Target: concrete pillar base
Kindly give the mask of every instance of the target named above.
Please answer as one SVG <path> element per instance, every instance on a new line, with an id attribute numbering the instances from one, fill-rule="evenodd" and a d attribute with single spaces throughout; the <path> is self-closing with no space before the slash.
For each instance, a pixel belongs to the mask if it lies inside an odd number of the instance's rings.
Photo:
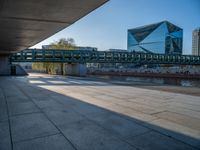
<path id="1" fill-rule="evenodd" d="M 79 76 L 86 76 L 87 71 L 86 64 L 71 64 L 65 63 L 63 66 L 63 75 Z"/>
<path id="2" fill-rule="evenodd" d="M 0 75 L 11 75 L 11 65 L 9 59 L 9 55 L 0 55 Z"/>

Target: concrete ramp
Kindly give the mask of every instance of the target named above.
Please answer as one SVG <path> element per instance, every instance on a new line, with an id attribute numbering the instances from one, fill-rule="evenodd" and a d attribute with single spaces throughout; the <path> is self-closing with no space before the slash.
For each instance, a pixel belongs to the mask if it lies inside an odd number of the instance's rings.
<path id="1" fill-rule="evenodd" d="M 11 75 L 21 76 L 25 76 L 28 75 L 26 71 L 18 64 L 13 64 L 15 65 L 11 65 Z"/>

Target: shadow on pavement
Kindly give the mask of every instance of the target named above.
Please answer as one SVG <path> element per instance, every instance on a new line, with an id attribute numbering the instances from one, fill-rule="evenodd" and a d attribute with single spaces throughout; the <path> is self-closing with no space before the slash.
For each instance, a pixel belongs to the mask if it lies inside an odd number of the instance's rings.
<path id="1" fill-rule="evenodd" d="M 153 150 L 160 149 L 179 150 L 188 149 L 195 150 L 200 149 L 200 139 L 199 139 L 161 127 L 150 122 L 145 121 L 119 113 L 85 102 L 81 100 L 39 87 L 37 86 L 42 84 L 35 83 L 33 84 L 14 79 L 2 78 L 0 80 L 1 94 L 4 93 L 4 98 L 8 107 L 8 119 L 0 119 L 0 127 L 4 122 L 4 128 L 10 128 L 9 133 L 4 133 L 3 128 L 0 128 L 0 139 L 11 136 L 11 146 L 15 150 L 39 149 L 43 150 L 50 149 L 65 149 L 67 146 L 69 149 L 100 150 L 98 149 L 107 150 L 123 150 L 130 149 Z M 48 82 L 56 80 L 50 79 L 43 80 L 45 85 L 59 86 L 63 84 Z M 8 139 L 0 142 L 0 149 L 4 148 L 9 149 Z M 95 83 L 95 86 L 106 86 L 99 84 Z M 88 86 L 85 82 L 82 86 Z M 1 98 L 1 102 L 3 102 L 3 98 Z"/>

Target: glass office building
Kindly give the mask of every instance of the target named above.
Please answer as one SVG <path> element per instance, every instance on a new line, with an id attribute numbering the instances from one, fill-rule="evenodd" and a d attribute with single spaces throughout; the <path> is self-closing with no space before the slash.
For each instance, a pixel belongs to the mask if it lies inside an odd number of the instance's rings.
<path id="1" fill-rule="evenodd" d="M 149 53 L 168 54 L 182 54 L 183 31 L 181 28 L 167 21 L 163 21 L 158 23 L 157 23 L 128 30 L 128 51 L 140 52 Z"/>
<path id="2" fill-rule="evenodd" d="M 200 28 L 198 28 L 194 30 L 192 36 L 192 54 L 195 55 L 200 56 Z"/>

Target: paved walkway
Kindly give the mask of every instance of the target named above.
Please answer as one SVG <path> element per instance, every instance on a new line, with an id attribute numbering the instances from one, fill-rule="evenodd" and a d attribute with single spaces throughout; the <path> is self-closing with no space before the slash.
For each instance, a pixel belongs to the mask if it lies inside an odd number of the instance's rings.
<path id="1" fill-rule="evenodd" d="M 165 92 L 126 86 L 115 85 L 103 82 L 82 80 L 79 78 L 72 78 L 35 74 L 25 77 L 0 77 L 0 150 L 94 150 L 174 150 L 195 150 L 200 149 L 200 97 Z"/>

